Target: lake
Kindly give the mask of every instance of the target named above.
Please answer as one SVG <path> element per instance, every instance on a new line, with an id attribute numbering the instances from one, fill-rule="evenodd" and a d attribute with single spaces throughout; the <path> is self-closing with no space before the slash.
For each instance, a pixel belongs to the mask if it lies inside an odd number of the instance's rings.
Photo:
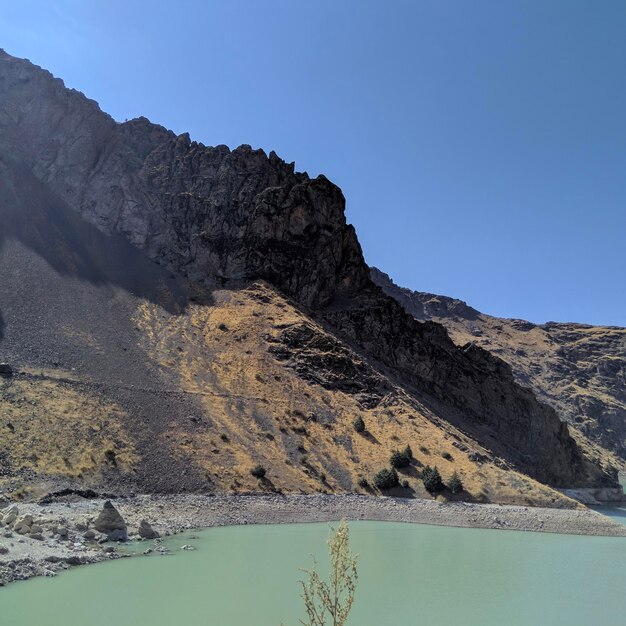
<path id="1" fill-rule="evenodd" d="M 354 626 L 456 626 L 619 626 L 625 623 L 624 592 L 626 585 L 626 539 L 440 527 L 383 522 L 351 522 L 351 545 L 358 554 L 360 579 L 350 624 Z M 130 558 L 71 570 L 52 578 L 17 583 L 0 590 L 0 624 L 15 626 L 273 626 L 297 624 L 303 612 L 297 584 L 299 567 L 309 567 L 311 552 L 316 555 L 324 572 L 327 566 L 325 543 L 329 528 L 327 524 L 219 527 L 168 539 L 173 555 Z M 179 550 L 184 543 L 194 544 L 196 551 Z"/>

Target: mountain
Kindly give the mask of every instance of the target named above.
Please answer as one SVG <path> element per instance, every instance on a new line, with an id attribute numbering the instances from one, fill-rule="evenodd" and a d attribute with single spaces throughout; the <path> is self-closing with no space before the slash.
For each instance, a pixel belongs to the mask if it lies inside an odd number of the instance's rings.
<path id="1" fill-rule="evenodd" d="M 390 277 L 376 268 L 371 268 L 371 278 L 383 291 L 395 299 L 417 320 L 438 322 L 445 326 L 456 345 L 473 344 L 499 356 L 511 366 L 516 382 L 532 389 L 540 401 L 553 407 L 559 415 L 586 437 L 600 446 L 614 453 L 616 465 L 626 463 L 626 328 L 567 323 L 534 324 L 523 320 L 498 318 L 479 312 L 462 301 L 443 296 L 409 290 L 395 285 Z"/>
<path id="2" fill-rule="evenodd" d="M 553 409 L 538 402 L 532 392 L 516 383 L 508 364 L 477 346 L 457 347 L 441 324 L 418 321 L 372 282 L 353 227 L 345 222 L 343 193 L 322 175 L 312 179 L 275 155 L 249 148 L 208 147 L 141 118 L 120 124 L 101 111 L 98 105 L 33 64 L 0 51 L 0 359 L 14 372 L 0 380 L 0 463 L 6 487 L 34 492 L 68 485 L 120 490 L 165 491 L 359 491 L 374 472 L 386 466 L 393 450 L 411 444 L 416 464 L 404 473 L 409 485 L 400 492 L 425 495 L 416 467 L 437 464 L 446 480 L 455 469 L 461 474 L 469 496 L 478 500 L 568 504 L 553 487 L 613 485 L 614 481 L 576 441 Z M 249 471 L 259 463 L 268 471 L 260 482 Z M 367 432 L 356 433 L 352 424 L 361 415 Z"/>

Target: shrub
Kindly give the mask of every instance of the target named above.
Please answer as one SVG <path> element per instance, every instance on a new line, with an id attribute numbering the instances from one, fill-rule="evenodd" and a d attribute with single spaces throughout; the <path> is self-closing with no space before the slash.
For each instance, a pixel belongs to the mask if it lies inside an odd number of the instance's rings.
<path id="1" fill-rule="evenodd" d="M 448 483 L 448 487 L 453 494 L 460 493 L 463 489 L 463 484 L 461 479 L 456 471 L 454 471 Z"/>
<path id="2" fill-rule="evenodd" d="M 410 460 L 414 459 L 413 458 L 413 454 L 410 445 L 407 445 L 403 452 L 404 455 Z"/>
<path id="3" fill-rule="evenodd" d="M 449 461 L 452 461 L 453 459 L 452 455 L 448 452 L 445 452 L 441 454 L 442 458 L 443 458 Z"/>
<path id="4" fill-rule="evenodd" d="M 308 620 L 299 622 L 305 626 L 323 626 L 328 623 L 337 626 L 345 626 L 354 600 L 354 596 L 358 580 L 357 565 L 357 557 L 351 552 L 349 544 L 349 530 L 346 522 L 342 521 L 336 531 L 332 531 L 331 536 L 328 541 L 331 572 L 328 581 L 324 580 L 317 571 L 317 564 L 314 559 L 312 570 L 301 570 L 307 575 L 308 580 L 300 581 L 305 608 Z"/>
<path id="5" fill-rule="evenodd" d="M 353 425 L 354 429 L 357 433 L 361 433 L 365 432 L 366 428 L 365 423 L 362 417 L 360 416 L 359 416 L 354 420 Z"/>
<path id="6" fill-rule="evenodd" d="M 401 486 L 406 489 L 408 489 L 410 485 L 409 486 L 409 481 L 405 479 L 401 482 Z"/>
<path id="7" fill-rule="evenodd" d="M 432 493 L 442 491 L 444 486 L 441 476 L 436 466 L 432 469 L 430 466 L 426 466 L 422 472 L 422 475 L 421 475 L 424 486 L 428 492 Z"/>
<path id="8" fill-rule="evenodd" d="M 385 468 L 377 473 L 373 478 L 373 482 L 375 487 L 381 490 L 386 490 L 391 489 L 398 486 L 399 483 L 397 471 L 394 469 Z"/>
<path id="9" fill-rule="evenodd" d="M 369 487 L 369 483 L 367 479 L 363 477 L 360 477 L 358 481 L 358 486 L 364 489 L 368 489 Z"/>
<path id="10" fill-rule="evenodd" d="M 393 452 L 390 458 L 390 462 L 391 466 L 397 469 L 405 468 L 409 466 L 411 462 L 412 456 L 410 452 L 410 448 L 407 447 L 409 451 L 408 454 L 406 449 L 401 452 L 397 450 Z"/>
<path id="11" fill-rule="evenodd" d="M 261 466 L 262 465 L 257 465 L 250 471 L 251 475 L 259 479 L 263 479 L 266 475 L 267 472 L 265 467 Z"/>

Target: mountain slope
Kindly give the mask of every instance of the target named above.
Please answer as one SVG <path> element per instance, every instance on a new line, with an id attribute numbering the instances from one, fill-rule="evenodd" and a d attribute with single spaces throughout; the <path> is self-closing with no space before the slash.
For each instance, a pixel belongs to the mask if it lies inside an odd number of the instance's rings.
<path id="1" fill-rule="evenodd" d="M 400 303 L 407 312 L 420 321 L 430 320 L 443 324 L 457 345 L 473 344 L 494 353 L 511 365 L 516 380 L 522 385 L 531 387 L 541 401 L 551 406 L 566 420 L 593 441 L 614 453 L 622 463 L 626 461 L 626 328 L 550 322 L 539 326 L 523 320 L 497 318 L 479 312 L 461 301 L 443 296 L 413 291 L 399 287 L 385 274 L 373 267 L 370 274 L 375 283 Z"/>
<path id="2" fill-rule="evenodd" d="M 275 156 L 248 148 L 207 147 L 140 119 L 119 125 L 85 97 L 28 62 L 0 53 L 0 311 L 4 326 L 0 352 L 19 374 L 4 384 L 1 400 L 11 415 L 0 442 L 8 476 L 47 480 L 51 478 L 148 490 L 248 489 L 257 487 L 248 470 L 259 461 L 271 466 L 267 488 L 354 490 L 357 479 L 385 465 L 393 448 L 410 442 L 420 463 L 431 463 L 446 451 L 452 460 L 438 463 L 460 469 L 473 495 L 479 499 L 545 501 L 560 497 L 522 474 L 558 487 L 609 484 L 611 479 L 588 460 L 553 410 L 540 404 L 530 391 L 515 384 L 509 366 L 479 348 L 458 349 L 440 324 L 417 322 L 372 282 L 353 228 L 346 224 L 342 192 L 322 176 L 312 180 Z M 358 436 L 350 427 L 356 414 L 364 414 L 370 437 Z M 34 454 L 18 453 L 10 437 L 28 438 Z M 42 414 L 53 420 L 44 438 Z"/>

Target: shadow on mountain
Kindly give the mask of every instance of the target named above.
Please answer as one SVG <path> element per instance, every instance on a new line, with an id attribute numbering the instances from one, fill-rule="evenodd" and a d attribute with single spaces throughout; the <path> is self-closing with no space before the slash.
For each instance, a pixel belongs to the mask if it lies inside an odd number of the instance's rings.
<path id="1" fill-rule="evenodd" d="M 99 286 L 117 286 L 138 297 L 144 298 L 161 306 L 173 314 L 184 313 L 188 300 L 188 293 L 182 280 L 164 268 L 155 263 L 119 235 L 106 235 L 85 220 L 57 197 L 24 166 L 3 159 L 0 163 L 0 251 L 9 237 L 16 239 L 39 255 L 60 275 L 77 278 Z M 0 340 L 2 336 L 3 325 L 0 321 Z"/>

